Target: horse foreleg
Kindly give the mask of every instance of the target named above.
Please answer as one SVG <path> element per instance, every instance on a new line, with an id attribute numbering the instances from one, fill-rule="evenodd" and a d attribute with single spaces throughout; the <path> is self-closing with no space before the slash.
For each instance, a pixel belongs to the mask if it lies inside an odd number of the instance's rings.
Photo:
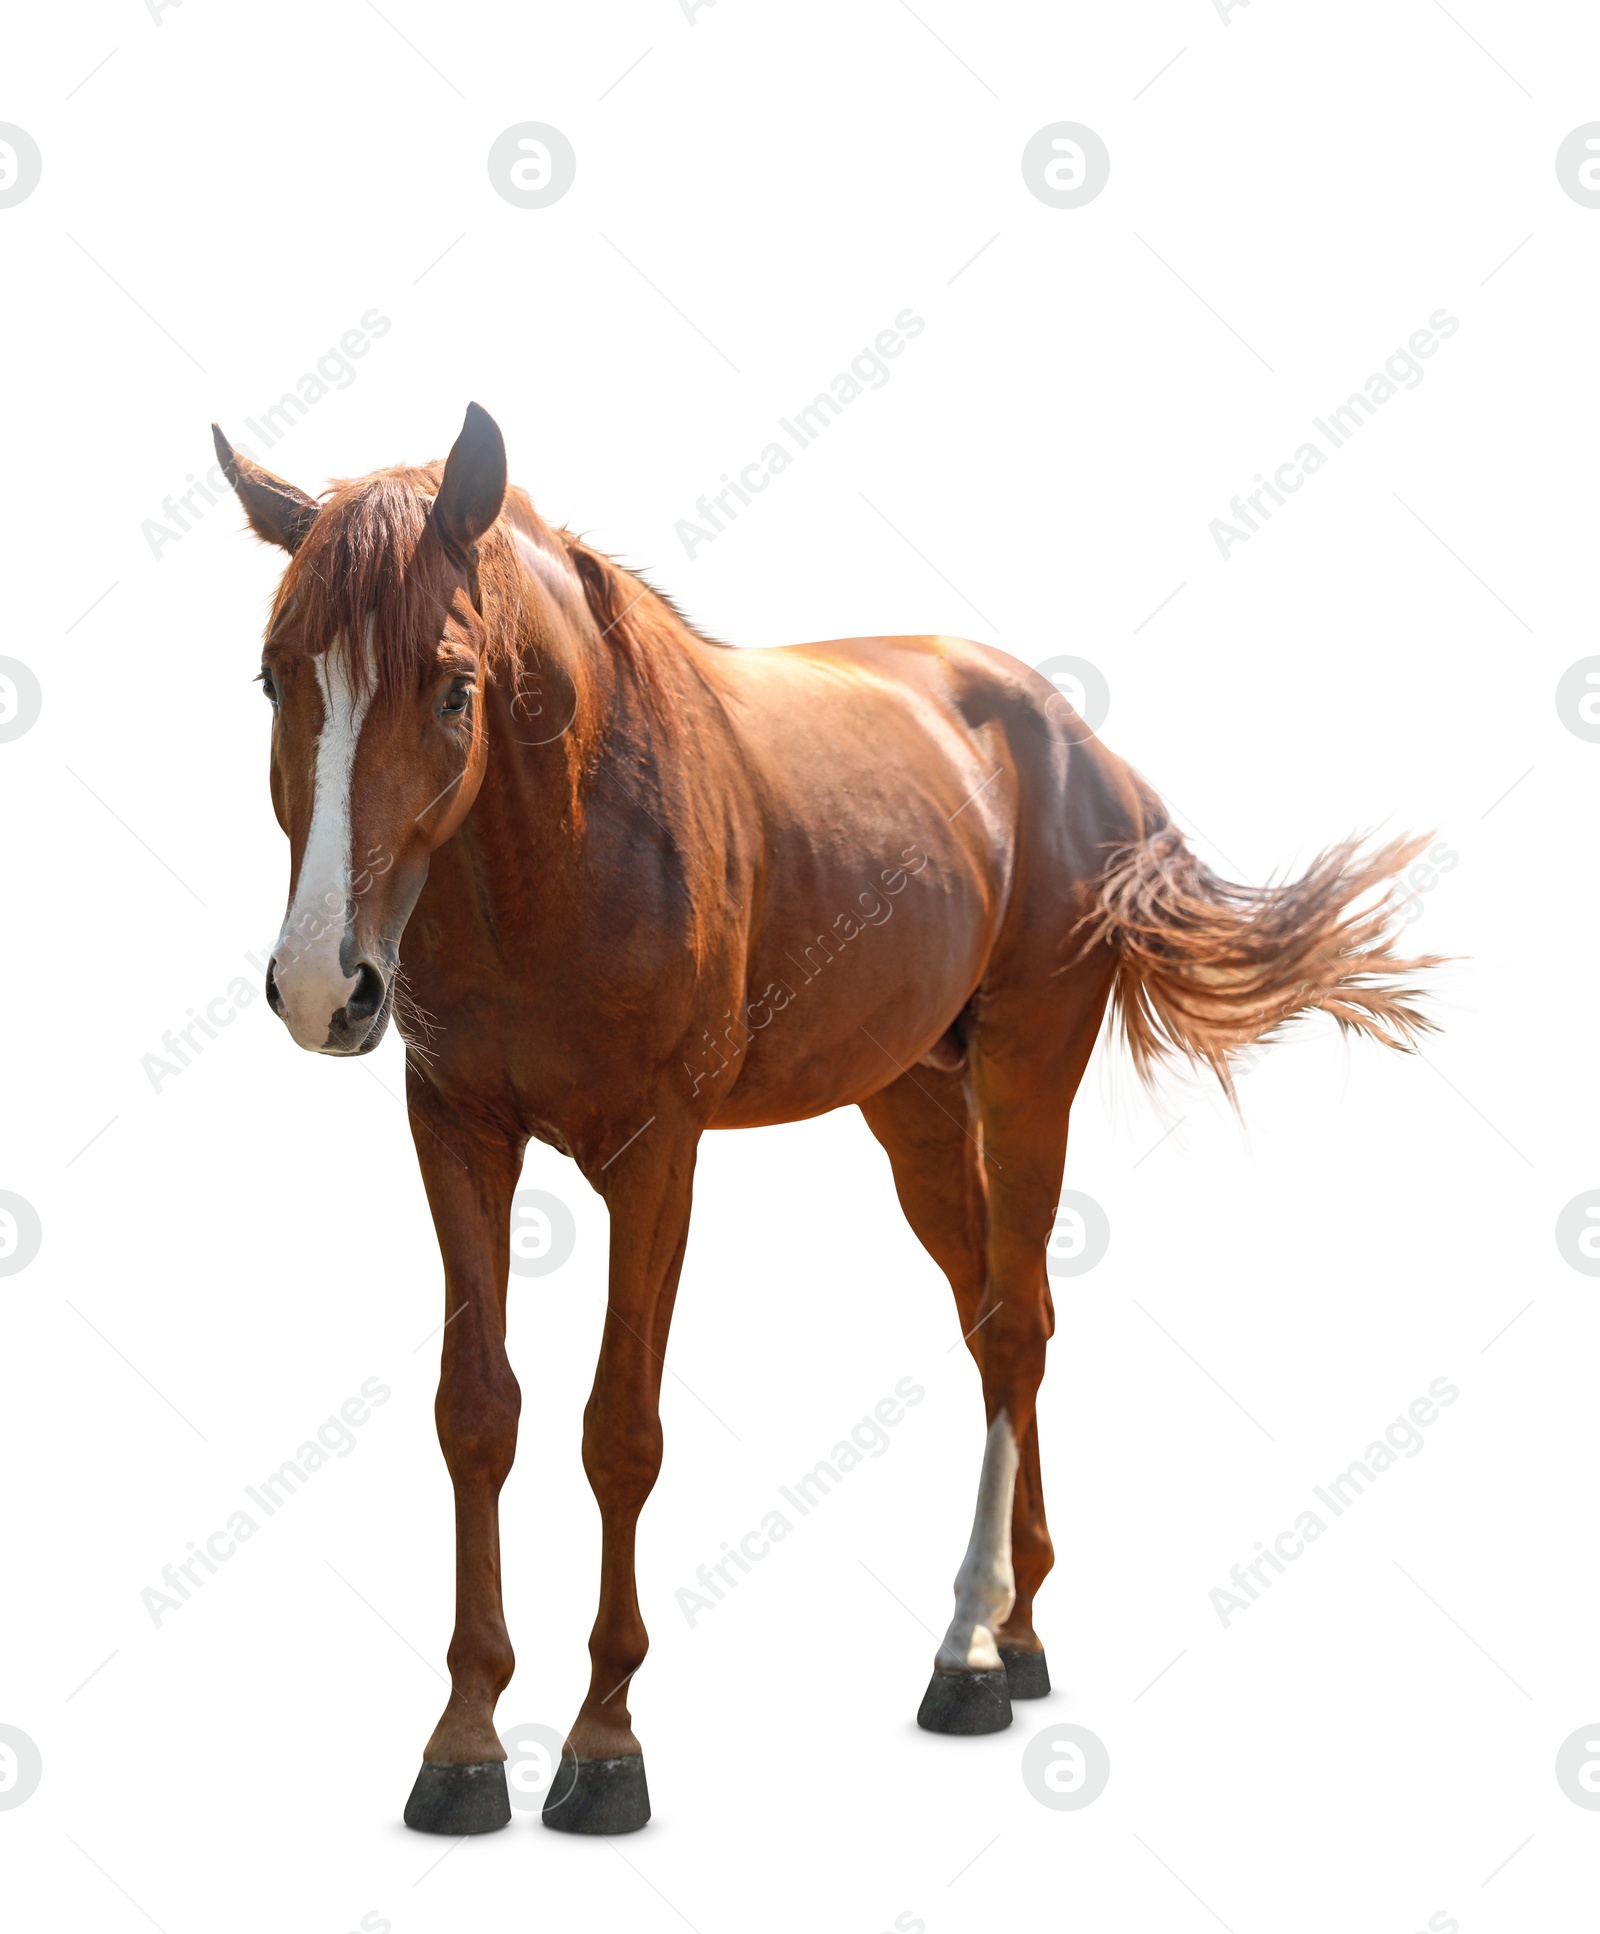
<path id="1" fill-rule="evenodd" d="M 564 1831 L 603 1834 L 628 1832 L 644 1826 L 651 1816 L 641 1747 L 632 1729 L 629 1699 L 632 1679 L 645 1657 L 649 1641 L 635 1593 L 636 1520 L 658 1476 L 662 1454 L 659 1396 L 668 1329 L 688 1232 L 696 1140 L 693 1131 L 675 1131 L 658 1120 L 602 1174 L 611 1219 L 610 1274 L 607 1314 L 593 1390 L 584 1417 L 583 1460 L 602 1518 L 601 1583 L 597 1618 L 590 1637 L 591 1682 L 543 1808 L 544 1825 Z"/>
<path id="2" fill-rule="evenodd" d="M 452 1835 L 489 1831 L 509 1823 L 510 1809 L 503 1763 L 507 1756 L 494 1727 L 495 1703 L 511 1676 L 515 1662 L 502 1611 L 498 1497 L 515 1452 L 521 1394 L 504 1348 L 510 1210 L 521 1167 L 520 1145 L 469 1132 L 460 1122 L 440 1115 L 422 1084 L 408 1081 L 417 1151 L 444 1262 L 446 1297 L 435 1421 L 454 1492 L 456 1527 L 456 1602 L 454 1631 L 448 1651 L 451 1697 L 424 1751 L 423 1764 L 403 1816 L 408 1827 Z"/>

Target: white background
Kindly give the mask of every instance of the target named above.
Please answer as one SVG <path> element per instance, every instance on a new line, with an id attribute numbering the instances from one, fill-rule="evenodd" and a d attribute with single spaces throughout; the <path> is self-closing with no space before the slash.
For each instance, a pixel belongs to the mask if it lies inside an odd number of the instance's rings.
<path id="1" fill-rule="evenodd" d="M 42 681 L 40 723 L 0 750 L 8 915 L 0 1180 L 43 1218 L 38 1260 L 0 1283 L 4 1568 L 0 1717 L 39 1745 L 43 1783 L 0 1823 L 7 1917 L 22 1927 L 439 1931 L 477 1925 L 721 1931 L 1029 1926 L 1413 1933 L 1446 1912 L 1465 1930 L 1571 1926 L 1590 1913 L 1599 1820 L 1557 1787 L 1557 1746 L 1600 1715 L 1592 1525 L 1597 1285 L 1557 1253 L 1556 1214 L 1600 1178 L 1593 1136 L 1594 747 L 1562 727 L 1555 682 L 1593 644 L 1596 211 L 1561 192 L 1555 148 L 1599 112 L 1600 24 L 1576 7 L 1158 3 L 1132 10 L 900 4 L 529 9 L 352 0 L 264 8 L 87 1 L 11 13 L 0 43 L 0 113 L 39 142 L 43 183 L 1 218 L 7 651 Z M 301 486 L 445 453 L 469 397 L 491 409 L 539 509 L 653 573 L 705 626 L 748 647 L 878 629 L 950 631 L 1098 664 L 1113 692 L 1104 738 L 1151 777 L 1213 865 L 1257 883 L 1351 829 L 1437 827 L 1458 862 L 1419 903 L 1416 944 L 1451 955 L 1425 1059 L 1347 1048 L 1313 1022 L 1243 1082 L 1244 1129 L 1197 1083 L 1150 1103 L 1104 1046 L 1078 1100 L 1067 1179 L 1108 1211 L 1110 1254 L 1059 1294 L 1040 1424 L 1058 1565 L 1037 1610 L 1058 1691 L 983 1740 L 932 1738 L 912 1724 L 971 1516 L 983 1412 L 946 1286 L 911 1237 L 859 1116 L 707 1139 L 665 1396 L 666 1466 L 640 1532 L 641 1598 L 655 1644 L 632 1694 L 656 1815 L 646 1833 L 603 1846 L 534 1825 L 459 1844 L 408 1834 L 399 1814 L 440 1705 L 452 1598 L 450 1493 L 431 1418 L 441 1273 L 400 1103 L 400 1042 L 357 1067 L 300 1054 L 259 999 L 159 1093 L 140 1064 L 277 932 L 287 859 L 268 801 L 256 647 L 277 564 L 222 503 L 156 559 L 140 526 L 210 461 L 208 420 L 243 429 L 374 306 L 393 329 L 266 459 Z M 571 1203 L 578 1249 L 556 1276 L 512 1284 L 511 1352 L 525 1394 L 520 1459 L 503 1497 L 507 1615 L 520 1662 L 498 1719 L 566 1728 L 585 1686 L 599 1537 L 578 1444 L 603 1302 L 604 1212 L 569 1165 L 536 1145 L 524 1178 Z M 929 1391 L 891 1442 L 691 1631 L 672 1596 L 905 1375 Z M 927 330 L 737 524 L 689 561 L 673 526 L 908 305 Z M 371 1375 L 395 1393 L 337 1460 L 157 1630 L 139 1597 Z M 1401 1464 L 1226 1630 L 1207 1597 L 1440 1375 L 1462 1393 Z M 1206 527 L 1443 306 L 1461 328 L 1325 469 L 1225 562 Z M 1086 122 L 1110 148 L 1110 186 L 1080 210 L 1045 207 L 1021 178 L 1023 143 L 1056 120 Z M 549 210 L 508 206 L 484 166 L 494 136 L 533 118 L 567 133 L 577 185 Z M 1087 1810 L 1047 1810 L 1022 1784 L 1025 1743 L 1065 1719 L 1106 1742 L 1111 1785 Z"/>

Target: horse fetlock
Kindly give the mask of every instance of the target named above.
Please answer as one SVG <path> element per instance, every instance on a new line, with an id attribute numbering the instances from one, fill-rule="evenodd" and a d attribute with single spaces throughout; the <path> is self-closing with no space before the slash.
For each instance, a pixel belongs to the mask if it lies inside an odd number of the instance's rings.
<path id="1" fill-rule="evenodd" d="M 956 1582 L 956 1610 L 935 1661 L 943 1669 L 991 1670 L 999 1666 L 998 1634 L 1010 1615 L 1015 1599 L 1014 1579 L 1010 1562 L 997 1559 L 964 1563 Z"/>

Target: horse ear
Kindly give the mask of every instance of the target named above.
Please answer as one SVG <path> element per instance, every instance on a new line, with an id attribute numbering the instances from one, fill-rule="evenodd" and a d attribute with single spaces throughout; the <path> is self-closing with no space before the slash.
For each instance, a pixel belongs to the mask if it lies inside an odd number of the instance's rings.
<path id="1" fill-rule="evenodd" d="M 470 562 L 476 543 L 494 523 L 502 507 L 508 480 L 504 440 L 494 420 L 475 403 L 469 403 L 463 426 L 451 450 L 432 512 L 434 523 L 448 547 Z"/>
<path id="2" fill-rule="evenodd" d="M 252 530 L 263 540 L 277 545 L 295 554 L 319 511 L 316 502 L 292 485 L 233 450 L 217 424 L 212 423 L 213 437 L 220 467 L 242 503 Z"/>

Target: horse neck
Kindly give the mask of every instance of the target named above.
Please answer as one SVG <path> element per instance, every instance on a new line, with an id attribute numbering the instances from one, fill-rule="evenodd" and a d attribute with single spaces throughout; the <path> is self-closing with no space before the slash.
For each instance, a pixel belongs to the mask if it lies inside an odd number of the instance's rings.
<path id="1" fill-rule="evenodd" d="M 494 635 L 496 701 L 489 706 L 490 767 L 512 765 L 516 783 L 491 786 L 490 796 L 503 798 L 513 813 L 533 812 L 545 833 L 580 834 L 585 798 L 598 779 L 602 746 L 613 784 L 624 771 L 653 785 L 682 759 L 682 729 L 671 706 L 654 702 L 650 684 L 657 675 L 675 676 L 673 663 L 641 664 L 622 634 L 622 621 L 598 617 L 560 540 L 536 536 L 518 522 L 511 525 L 512 545 L 488 581 L 485 617 Z M 646 586 L 623 573 L 621 611 L 651 596 Z"/>
<path id="2" fill-rule="evenodd" d="M 726 783 L 732 770 L 717 682 L 691 639 L 678 639 L 646 585 L 625 575 L 609 587 L 621 610 L 640 600 L 644 637 L 610 614 L 597 618 L 581 584 L 552 577 L 550 562 L 536 560 L 507 575 L 502 554 L 485 578 L 484 617 L 493 634 L 495 666 L 484 715 L 490 743 L 483 786 L 460 832 L 433 856 L 431 894 L 451 911 L 453 950 L 500 952 L 514 934 L 523 957 L 542 960 L 549 935 L 607 925 L 605 903 L 640 899 L 640 875 L 615 863 L 629 826 L 659 857 L 648 863 L 687 882 L 687 895 L 670 891 L 665 900 L 682 919 L 681 943 L 698 959 L 708 955 L 720 903 L 708 883 L 726 877 Z"/>

